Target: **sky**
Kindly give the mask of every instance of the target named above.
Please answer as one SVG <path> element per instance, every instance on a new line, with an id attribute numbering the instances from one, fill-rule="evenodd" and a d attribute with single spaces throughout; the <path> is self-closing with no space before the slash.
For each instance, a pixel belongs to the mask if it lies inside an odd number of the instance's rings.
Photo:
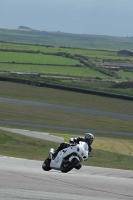
<path id="1" fill-rule="evenodd" d="M 53 31 L 57 31 L 69 33 L 86 34 L 104 35 L 129 37 L 133 35 L 133 0 L 0 0 L 0 27 L 11 28 L 17 28 L 22 25 L 38 30 Z"/>

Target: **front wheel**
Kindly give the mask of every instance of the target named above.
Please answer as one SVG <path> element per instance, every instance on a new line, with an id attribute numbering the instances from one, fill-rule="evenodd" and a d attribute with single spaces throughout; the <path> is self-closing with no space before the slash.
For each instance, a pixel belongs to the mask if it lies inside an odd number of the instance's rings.
<path id="1" fill-rule="evenodd" d="M 43 162 L 42 167 L 42 168 L 44 171 L 48 171 L 51 170 L 50 164 L 51 160 L 48 158 Z"/>
<path id="2" fill-rule="evenodd" d="M 67 163 L 63 162 L 61 169 L 62 172 L 65 173 L 66 173 L 73 169 L 79 162 L 75 157 L 71 162 Z"/>

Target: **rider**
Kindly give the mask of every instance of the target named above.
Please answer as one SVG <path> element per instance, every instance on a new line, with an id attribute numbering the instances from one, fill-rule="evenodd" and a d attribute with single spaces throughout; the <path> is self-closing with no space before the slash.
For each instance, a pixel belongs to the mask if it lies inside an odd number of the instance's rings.
<path id="1" fill-rule="evenodd" d="M 91 154 L 89 153 L 93 150 L 92 149 L 91 145 L 94 139 L 94 135 L 91 133 L 85 133 L 85 136 L 84 137 L 70 138 L 69 142 L 71 143 L 69 144 L 67 143 L 61 143 L 59 147 L 58 147 L 56 151 L 55 149 L 55 152 L 53 156 L 56 157 L 56 156 L 60 150 L 61 150 L 70 146 L 70 144 L 74 144 L 75 142 L 77 144 L 81 141 L 83 141 L 87 143 L 88 145 L 88 154 Z"/>
<path id="2" fill-rule="evenodd" d="M 73 143 L 77 143 L 77 144 L 81 141 L 83 141 L 87 143 L 88 145 L 88 152 L 89 154 L 92 150 L 91 144 L 92 144 L 94 139 L 94 135 L 91 133 L 85 133 L 84 139 L 83 137 L 73 138 L 72 138 L 69 140 L 70 144 Z"/>

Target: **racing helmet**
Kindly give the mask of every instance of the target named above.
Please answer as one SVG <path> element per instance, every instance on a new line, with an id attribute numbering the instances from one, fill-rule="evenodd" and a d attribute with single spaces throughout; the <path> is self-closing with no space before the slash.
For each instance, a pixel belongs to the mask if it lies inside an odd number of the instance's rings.
<path id="1" fill-rule="evenodd" d="M 90 145 L 91 145 L 94 139 L 94 135 L 91 133 L 85 133 L 84 140 L 85 138 L 85 142 L 86 142 Z"/>

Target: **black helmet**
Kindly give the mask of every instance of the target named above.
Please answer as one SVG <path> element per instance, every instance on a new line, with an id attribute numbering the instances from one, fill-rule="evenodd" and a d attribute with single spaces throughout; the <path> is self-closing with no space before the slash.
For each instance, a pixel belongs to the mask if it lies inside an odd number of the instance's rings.
<path id="1" fill-rule="evenodd" d="M 84 138 L 86 142 L 90 145 L 91 145 L 94 139 L 94 135 L 90 133 L 85 133 L 85 134 Z"/>

